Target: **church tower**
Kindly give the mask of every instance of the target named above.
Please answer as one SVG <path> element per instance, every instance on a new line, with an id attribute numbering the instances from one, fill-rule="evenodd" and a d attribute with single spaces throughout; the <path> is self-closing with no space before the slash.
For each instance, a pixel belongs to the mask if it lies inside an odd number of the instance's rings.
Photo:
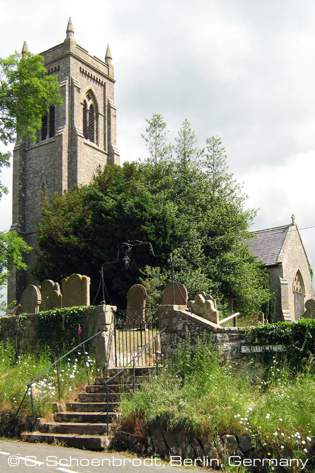
<path id="1" fill-rule="evenodd" d="M 97 169 L 109 163 L 119 164 L 119 154 L 116 147 L 116 109 L 114 103 L 114 87 L 115 81 L 110 48 L 107 46 L 104 61 L 90 54 L 76 43 L 72 22 L 69 18 L 64 42 L 41 53 L 49 74 L 56 74 L 59 80 L 63 104 L 51 107 L 43 120 L 42 126 L 35 143 L 17 142 L 14 150 L 13 163 L 13 207 L 12 228 L 16 231 L 34 248 L 27 258 L 29 267 L 36 262 L 37 226 L 40 216 L 40 209 L 42 190 L 48 197 L 56 193 L 61 194 L 78 186 L 89 183 Z M 25 285 L 33 280 L 30 273 L 14 273 L 10 277 L 8 288 L 8 301 L 18 300 Z M 24 42 L 22 54 L 28 49 Z"/>

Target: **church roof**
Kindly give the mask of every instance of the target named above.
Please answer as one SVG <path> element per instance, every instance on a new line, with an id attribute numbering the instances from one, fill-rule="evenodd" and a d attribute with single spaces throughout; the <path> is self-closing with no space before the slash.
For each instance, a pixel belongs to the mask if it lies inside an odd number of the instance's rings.
<path id="1" fill-rule="evenodd" d="M 271 266 L 276 264 L 279 262 L 278 259 L 286 237 L 288 231 L 291 225 L 283 226 L 251 232 L 251 238 L 245 241 L 251 255 L 262 261 L 265 266 Z"/>

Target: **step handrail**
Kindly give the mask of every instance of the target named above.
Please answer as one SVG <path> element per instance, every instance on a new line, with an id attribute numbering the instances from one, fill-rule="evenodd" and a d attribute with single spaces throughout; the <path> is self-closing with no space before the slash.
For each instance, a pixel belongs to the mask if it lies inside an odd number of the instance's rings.
<path id="1" fill-rule="evenodd" d="M 95 338 L 104 331 L 100 330 L 84 340 L 68 351 L 53 362 L 43 371 L 38 375 L 30 380 L 30 381 L 26 386 L 26 390 L 21 401 L 15 414 L 15 417 L 17 417 L 20 411 L 26 397 L 30 390 L 32 409 L 32 413 L 34 417 L 33 397 L 32 392 L 32 385 L 36 383 L 38 380 L 42 379 L 44 375 L 50 372 L 53 367 L 58 365 L 61 361 L 79 348 Z M 58 384 L 59 382 L 59 375 L 58 377 Z"/>

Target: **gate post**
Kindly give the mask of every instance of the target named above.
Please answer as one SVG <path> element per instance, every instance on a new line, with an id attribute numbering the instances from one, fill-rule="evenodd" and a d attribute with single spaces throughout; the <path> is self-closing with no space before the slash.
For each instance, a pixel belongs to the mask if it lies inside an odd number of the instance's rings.
<path id="1" fill-rule="evenodd" d="M 97 368 L 104 370 L 110 367 L 112 360 L 113 345 L 114 327 L 114 314 L 117 309 L 116 307 L 104 304 L 97 307 L 95 311 L 95 332 L 101 331 L 101 333 L 95 338 L 94 343 L 96 362 Z"/>

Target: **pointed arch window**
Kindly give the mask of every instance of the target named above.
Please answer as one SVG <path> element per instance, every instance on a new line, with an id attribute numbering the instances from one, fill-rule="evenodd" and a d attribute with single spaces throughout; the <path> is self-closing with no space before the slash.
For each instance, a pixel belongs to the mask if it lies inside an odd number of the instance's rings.
<path id="1" fill-rule="evenodd" d="M 88 111 L 87 104 L 86 100 L 84 100 L 83 105 L 83 134 L 85 139 L 88 139 L 88 115 L 87 117 Z"/>
<path id="2" fill-rule="evenodd" d="M 83 135 L 85 139 L 97 144 L 98 144 L 98 119 L 97 104 L 93 93 L 91 91 L 86 94 L 86 97 L 83 102 L 82 117 L 82 125 Z"/>
<path id="3" fill-rule="evenodd" d="M 40 132 L 40 138 L 41 140 L 45 140 L 54 136 L 55 136 L 56 128 L 56 114 L 55 105 L 51 105 L 48 111 L 44 116 L 42 120 L 42 126 Z"/>
<path id="4" fill-rule="evenodd" d="M 302 276 L 300 271 L 297 271 L 293 284 L 294 307 L 294 311 L 295 319 L 297 319 L 301 317 L 305 310 L 304 304 L 305 298 L 305 288 Z"/>

